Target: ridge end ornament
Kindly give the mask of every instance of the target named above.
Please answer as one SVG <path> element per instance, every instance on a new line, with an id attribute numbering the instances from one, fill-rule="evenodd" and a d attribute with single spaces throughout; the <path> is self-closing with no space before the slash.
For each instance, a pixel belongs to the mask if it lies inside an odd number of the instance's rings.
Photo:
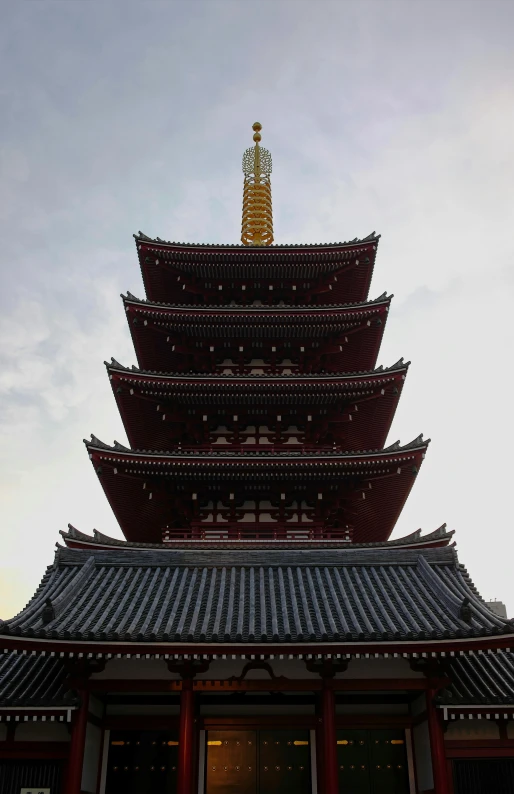
<path id="1" fill-rule="evenodd" d="M 246 149 L 243 155 L 242 166 L 244 178 L 242 229 L 241 242 L 247 246 L 270 246 L 273 242 L 273 224 L 270 174 L 272 170 L 272 160 L 270 152 L 266 149 L 260 146 L 262 125 L 256 121 L 252 127 L 254 131 L 253 139 L 256 145 Z"/>

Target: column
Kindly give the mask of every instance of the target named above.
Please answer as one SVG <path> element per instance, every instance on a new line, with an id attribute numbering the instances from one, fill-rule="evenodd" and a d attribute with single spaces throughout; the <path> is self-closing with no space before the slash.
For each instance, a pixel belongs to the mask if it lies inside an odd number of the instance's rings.
<path id="1" fill-rule="evenodd" d="M 67 773 L 67 777 L 66 794 L 80 794 L 82 777 L 86 733 L 88 720 L 89 698 L 89 692 L 84 689 L 78 691 L 80 702 L 80 707 L 75 713 L 75 718 L 72 725 L 72 731 Z"/>
<path id="2" fill-rule="evenodd" d="M 435 794 L 449 794 L 450 790 L 449 786 L 444 741 L 444 735 L 442 723 L 440 716 L 434 704 L 434 700 L 438 690 L 433 688 L 429 688 L 426 693 L 427 715 L 428 724 L 430 739 L 432 764 Z"/>
<path id="3" fill-rule="evenodd" d="M 322 701 L 323 739 L 323 752 L 322 756 L 324 763 L 324 794 L 338 794 L 338 779 L 337 746 L 335 720 L 335 698 L 330 679 L 323 678 Z"/>
<path id="4" fill-rule="evenodd" d="M 316 693 L 316 704 L 315 708 L 316 718 L 316 767 L 317 789 L 318 794 L 323 794 L 325 789 L 324 774 L 324 738 L 323 727 L 322 704 L 322 690 Z"/>
<path id="5" fill-rule="evenodd" d="M 193 794 L 193 782 L 194 778 L 193 769 L 194 745 L 194 703 L 193 680 L 190 676 L 182 679 L 182 687 L 180 699 L 179 742 L 178 775 L 177 794 Z"/>

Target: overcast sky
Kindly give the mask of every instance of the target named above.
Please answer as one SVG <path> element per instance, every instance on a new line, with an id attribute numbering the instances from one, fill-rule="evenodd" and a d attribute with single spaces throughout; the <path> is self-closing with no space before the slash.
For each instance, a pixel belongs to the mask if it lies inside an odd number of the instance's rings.
<path id="1" fill-rule="evenodd" d="M 514 4 L 509 0 L 375 0 L 310 0 L 146 2 L 45 2 L 3 3 L 0 39 L 0 211 L 2 288 L 0 292 L 0 496 L 1 502 L 0 617 L 7 618 L 20 609 L 35 590 L 68 521 L 88 534 L 93 528 L 122 537 L 81 441 L 92 432 L 107 442 L 126 441 L 102 362 L 112 356 L 127 365 L 136 363 L 119 295 L 127 290 L 144 297 L 132 232 L 179 241 L 238 243 L 242 192 L 241 155 L 251 141 L 253 121 L 263 123 L 263 143 L 273 154 L 272 184 L 276 243 L 327 242 L 363 237 L 374 230 L 382 234 L 370 298 L 387 291 L 395 294 L 378 363 L 390 365 L 402 356 L 413 362 L 389 440 L 410 441 L 421 432 L 433 439 L 425 462 L 393 537 L 421 528 L 428 533 L 444 522 L 455 531 L 459 555 L 485 599 L 503 599 L 513 616 L 513 397 L 514 59 Z"/>

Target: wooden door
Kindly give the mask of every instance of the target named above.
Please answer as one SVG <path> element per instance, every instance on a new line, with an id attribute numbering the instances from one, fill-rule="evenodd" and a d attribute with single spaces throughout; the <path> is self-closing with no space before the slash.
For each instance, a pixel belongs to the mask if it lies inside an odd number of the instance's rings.
<path id="1" fill-rule="evenodd" d="M 339 730 L 337 734 L 337 755 L 339 771 L 339 791 L 345 794 L 371 794 L 370 767 L 370 755 L 369 732 L 365 730 Z"/>
<path id="2" fill-rule="evenodd" d="M 371 781 L 373 794 L 408 794 L 409 790 L 408 772 L 405 742 L 405 732 L 401 730 L 369 730 L 371 757 Z"/>
<path id="3" fill-rule="evenodd" d="M 208 731 L 207 736 L 206 773 L 206 794 L 290 794 L 311 794 L 310 748 L 308 730 L 292 730 L 230 731 Z"/>
<path id="4" fill-rule="evenodd" d="M 110 738 L 107 773 L 106 794 L 174 794 L 176 790 L 178 761 L 178 733 L 167 731 L 111 731 Z"/>
<path id="5" fill-rule="evenodd" d="M 409 785 L 404 730 L 338 730 L 337 735 L 337 754 L 339 770 L 339 791 L 343 794 L 409 794 Z"/>
<path id="6" fill-rule="evenodd" d="M 289 792 L 293 794 L 311 794 L 311 782 L 309 732 L 305 730 L 292 730 L 259 731 L 259 794 L 285 794 Z"/>
<path id="7" fill-rule="evenodd" d="M 208 731 L 207 736 L 206 769 L 206 794 L 258 794 L 257 783 L 258 772 L 257 767 L 257 735 L 255 731 Z"/>

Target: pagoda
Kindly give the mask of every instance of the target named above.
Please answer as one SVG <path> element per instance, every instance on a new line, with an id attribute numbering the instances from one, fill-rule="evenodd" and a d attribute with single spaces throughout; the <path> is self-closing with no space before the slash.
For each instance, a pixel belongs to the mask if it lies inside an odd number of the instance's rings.
<path id="1" fill-rule="evenodd" d="M 107 444 L 93 436 L 85 444 L 95 473 L 126 540 L 117 540 L 95 530 L 91 536 L 69 526 L 31 602 L 16 616 L 0 624 L 0 789 L 3 794 L 30 790 L 66 794 L 393 794 L 507 794 L 514 784 L 514 623 L 487 607 L 458 559 L 452 533 L 443 526 L 430 533 L 389 539 L 421 467 L 429 444 L 421 435 L 407 444 L 386 443 L 410 364 L 401 359 L 385 367 L 377 363 L 392 296 L 369 297 L 380 236 L 327 244 L 274 244 L 270 153 L 261 146 L 261 124 L 255 123 L 253 145 L 244 152 L 242 245 L 185 244 L 134 234 L 146 298 L 121 296 L 138 366 L 106 362 L 107 373 L 129 444 Z"/>

